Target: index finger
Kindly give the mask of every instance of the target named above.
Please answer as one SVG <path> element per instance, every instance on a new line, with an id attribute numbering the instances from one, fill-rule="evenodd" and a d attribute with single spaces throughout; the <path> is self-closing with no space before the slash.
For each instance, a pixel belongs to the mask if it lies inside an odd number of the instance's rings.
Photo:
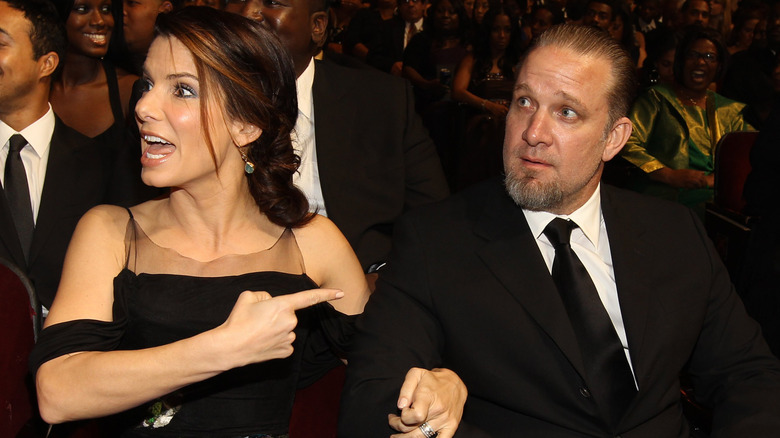
<path id="1" fill-rule="evenodd" d="M 295 293 L 277 297 L 276 299 L 287 301 L 294 310 L 297 310 L 312 306 L 322 302 L 334 300 L 342 298 L 345 295 L 343 291 L 336 289 L 312 289 Z"/>

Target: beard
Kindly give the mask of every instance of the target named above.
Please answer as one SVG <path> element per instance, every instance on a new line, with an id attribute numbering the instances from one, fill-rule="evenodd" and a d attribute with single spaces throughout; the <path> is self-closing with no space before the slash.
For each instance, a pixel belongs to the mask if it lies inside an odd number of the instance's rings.
<path id="1" fill-rule="evenodd" d="M 534 178 L 533 175 L 528 175 L 520 176 L 507 169 L 505 180 L 505 188 L 507 192 L 517 205 L 525 209 L 535 211 L 552 211 L 562 204 L 564 196 L 563 189 L 558 181 L 544 182 Z"/>

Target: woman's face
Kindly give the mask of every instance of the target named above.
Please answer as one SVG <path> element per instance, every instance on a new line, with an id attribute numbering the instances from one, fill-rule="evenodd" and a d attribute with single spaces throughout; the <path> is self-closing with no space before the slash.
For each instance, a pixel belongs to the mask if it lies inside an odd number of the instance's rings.
<path id="1" fill-rule="evenodd" d="M 434 13 L 434 25 L 439 31 L 446 32 L 453 32 L 457 30 L 459 26 L 459 19 L 455 9 L 452 5 L 449 0 L 441 0 L 436 6 Z"/>
<path id="2" fill-rule="evenodd" d="M 719 64 L 718 53 L 717 48 L 713 42 L 705 39 L 700 39 L 695 41 L 686 54 L 683 69 L 683 86 L 689 90 L 698 91 L 704 91 L 713 81 L 718 70 Z"/>
<path id="3" fill-rule="evenodd" d="M 481 24 L 483 18 L 489 8 L 489 4 L 488 0 L 475 0 L 474 11 L 474 20 L 476 24 Z"/>
<path id="4" fill-rule="evenodd" d="M 136 118 L 141 136 L 141 148 L 142 178 L 145 183 L 157 187 L 184 187 L 198 181 L 215 180 L 216 174 L 214 162 L 209 152 L 201 118 L 201 84 L 191 52 L 176 38 L 156 37 L 152 44 L 145 62 L 142 80 L 145 84 L 143 96 L 136 105 Z M 231 138 L 239 138 L 240 133 L 235 129 L 239 124 L 230 122 L 223 117 L 224 105 L 215 98 L 210 98 L 207 111 L 210 120 L 209 129 L 218 169 L 228 168 L 228 174 L 244 166 Z M 212 88 L 211 96 L 221 96 L 220 91 Z"/>
<path id="5" fill-rule="evenodd" d="M 670 84 L 674 82 L 674 68 L 675 49 L 671 49 L 662 54 L 659 58 L 657 62 L 656 67 L 659 77 L 659 81 L 664 83 L 668 83 Z"/>
<path id="6" fill-rule="evenodd" d="M 621 42 L 623 38 L 624 34 L 624 24 L 623 17 L 619 14 L 614 17 L 613 22 L 609 29 L 610 36 L 616 41 Z"/>
<path id="7" fill-rule="evenodd" d="M 531 28 L 532 38 L 536 38 L 552 26 L 553 18 L 553 14 L 549 10 L 543 9 L 538 9 L 533 13 L 531 24 Z"/>
<path id="8" fill-rule="evenodd" d="M 511 37 L 512 26 L 509 16 L 505 14 L 498 14 L 495 18 L 491 27 L 490 40 L 491 50 L 503 52 L 508 47 Z"/>
<path id="9" fill-rule="evenodd" d="M 473 17 L 473 12 L 475 0 L 465 0 L 463 3 L 464 8 L 466 12 L 466 16 L 469 17 Z"/>
<path id="10" fill-rule="evenodd" d="M 738 30 L 737 35 L 737 40 L 736 42 L 739 47 L 749 47 L 752 43 L 754 38 L 754 34 L 760 20 L 758 19 L 750 19 L 745 22 L 742 27 Z"/>
<path id="11" fill-rule="evenodd" d="M 66 30 L 70 50 L 92 57 L 101 57 L 106 54 L 114 25 L 114 21 L 111 11 L 111 0 L 76 0 L 66 22 Z"/>

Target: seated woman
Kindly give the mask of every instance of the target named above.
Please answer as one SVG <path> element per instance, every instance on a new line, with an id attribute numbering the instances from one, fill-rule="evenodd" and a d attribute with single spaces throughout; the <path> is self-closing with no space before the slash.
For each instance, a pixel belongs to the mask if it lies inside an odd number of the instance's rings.
<path id="1" fill-rule="evenodd" d="M 369 292 L 361 267 L 345 238 L 328 219 L 309 213 L 306 198 L 291 182 L 299 163 L 289 139 L 298 114 L 293 63 L 277 38 L 261 25 L 240 16 L 203 7 L 192 7 L 158 17 L 155 38 L 144 66 L 145 93 L 136 106 L 136 118 L 142 137 L 143 181 L 156 187 L 172 187 L 168 196 L 125 209 L 112 206 L 98 206 L 83 217 L 71 241 L 58 293 L 32 356 L 42 417 L 50 423 L 119 414 L 108 423 L 117 429 L 106 436 L 285 436 L 296 387 L 302 375 L 309 373 L 306 354 L 325 342 L 337 352 L 346 348 L 352 316 L 362 311 Z"/>
<path id="2" fill-rule="evenodd" d="M 503 170 L 502 153 L 504 122 L 512 95 L 514 80 L 514 67 L 518 63 L 520 32 L 517 22 L 511 19 L 504 7 L 489 10 L 485 16 L 472 53 L 467 54 L 457 68 L 453 84 L 452 96 L 454 100 L 466 104 L 471 110 L 466 112 L 465 143 L 460 160 L 460 175 L 456 189 L 498 174 Z"/>
<path id="3" fill-rule="evenodd" d="M 423 32 L 416 34 L 405 49 L 403 57 L 403 74 L 414 86 L 418 111 L 422 114 L 433 104 L 443 99 L 450 89 L 453 73 L 469 49 L 466 39 L 468 22 L 461 0 L 433 0 L 428 10 L 428 15 Z"/>
<path id="4" fill-rule="evenodd" d="M 133 84 L 139 78 L 116 67 L 105 59 L 114 29 L 111 0 L 60 0 L 55 3 L 66 28 L 68 44 L 64 61 L 59 75 L 53 83 L 50 97 L 50 101 L 55 112 L 65 123 L 88 137 L 98 138 L 108 147 L 115 147 L 122 138 L 126 124 L 126 117 Z M 88 108 L 89 117 L 85 117 L 85 112 Z"/>
<path id="5" fill-rule="evenodd" d="M 684 35 L 676 52 L 674 66 L 675 84 L 659 84 L 650 88 L 638 98 L 629 114 L 634 126 L 631 136 L 620 155 L 641 170 L 631 185 L 638 191 L 678 201 L 696 209 L 703 215 L 704 203 L 713 197 L 715 147 L 721 136 L 729 132 L 752 129 L 743 119 L 743 104 L 729 100 L 709 89 L 710 84 L 722 75 L 728 53 L 717 32 L 711 29 L 693 28 Z"/>

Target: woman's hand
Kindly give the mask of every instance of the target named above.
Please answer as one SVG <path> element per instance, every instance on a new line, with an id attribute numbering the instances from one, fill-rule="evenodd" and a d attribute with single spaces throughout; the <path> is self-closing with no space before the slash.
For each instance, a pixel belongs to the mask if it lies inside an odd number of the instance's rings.
<path id="1" fill-rule="evenodd" d="M 508 108 L 500 103 L 494 102 L 485 99 L 483 107 L 485 111 L 489 112 L 491 116 L 500 119 L 504 119 L 508 112 Z"/>
<path id="2" fill-rule="evenodd" d="M 437 368 L 429 371 L 421 368 L 411 368 L 407 374 L 399 395 L 398 407 L 401 411 L 400 415 L 389 414 L 388 419 L 389 426 L 402 433 L 393 435 L 390 438 L 425 438 L 419 427 L 425 422 L 438 434 L 438 438 L 451 438 L 456 431 L 461 420 L 468 393 L 465 385 L 456 373 L 448 369 Z"/>
<path id="3" fill-rule="evenodd" d="M 266 292 L 258 292 L 246 291 L 241 293 L 226 321 L 213 332 L 216 349 L 223 358 L 224 370 L 253 363 L 288 357 L 293 353 L 292 343 L 295 339 L 294 330 L 298 322 L 295 311 L 326 301 L 338 299 L 344 296 L 343 291 L 332 289 L 314 289 L 286 295 L 272 297 Z"/>
<path id="4" fill-rule="evenodd" d="M 676 188 L 690 189 L 714 187 L 714 175 L 708 175 L 702 171 L 690 169 L 673 169 L 664 167 L 648 174 L 650 178 Z"/>

